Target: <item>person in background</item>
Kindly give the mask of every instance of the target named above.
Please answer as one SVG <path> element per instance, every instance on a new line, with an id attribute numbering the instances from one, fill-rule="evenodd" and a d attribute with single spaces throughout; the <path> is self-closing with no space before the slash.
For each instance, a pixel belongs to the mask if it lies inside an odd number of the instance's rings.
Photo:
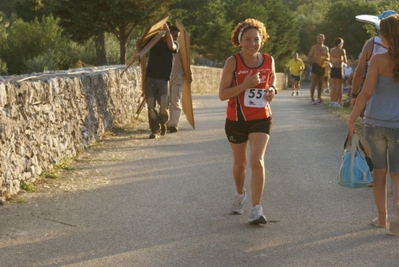
<path id="1" fill-rule="evenodd" d="M 347 86 L 348 85 L 348 81 L 350 76 L 353 72 L 354 71 L 352 67 L 346 63 L 344 64 L 343 65 L 344 75 L 343 80 L 344 86 Z"/>
<path id="2" fill-rule="evenodd" d="M 259 49 L 263 46 L 269 36 L 263 23 L 257 20 L 249 18 L 236 25 L 231 35 L 231 41 L 235 47 L 240 47 L 241 51 L 228 58 L 225 63 L 222 73 L 219 89 L 219 97 L 221 101 L 228 100 L 225 128 L 226 135 L 231 147 L 234 160 L 233 167 L 233 175 L 236 189 L 235 198 L 230 211 L 235 214 L 240 214 L 244 212 L 243 202 L 246 197 L 245 183 L 247 159 L 247 151 L 249 151 L 249 164 L 251 168 L 251 186 L 252 206 L 248 221 L 253 224 L 267 224 L 261 203 L 265 182 L 264 154 L 269 141 L 272 121 L 270 103 L 277 92 L 275 74 L 275 65 L 273 57 L 267 54 L 259 53 Z"/>
<path id="3" fill-rule="evenodd" d="M 330 102 L 330 106 L 334 108 L 342 108 L 341 103 L 342 96 L 343 74 L 343 64 L 347 63 L 346 51 L 342 48 L 344 43 L 343 38 L 336 38 L 334 42 L 335 47 L 330 50 L 330 61 L 332 65 L 331 71 L 330 73 L 331 83 Z"/>
<path id="4" fill-rule="evenodd" d="M 317 34 L 317 44 L 312 46 L 308 55 L 308 59 L 312 64 L 311 70 L 312 74 L 311 76 L 310 95 L 311 101 L 310 99 L 310 104 L 321 104 L 322 102 L 321 96 L 323 80 L 325 72 L 325 61 L 329 61 L 329 51 L 328 47 L 324 45 L 325 38 L 324 34 Z M 317 101 L 314 100 L 314 93 L 317 85 Z"/>
<path id="5" fill-rule="evenodd" d="M 300 84 L 302 73 L 305 68 L 305 66 L 302 60 L 298 57 L 298 53 L 296 51 L 293 55 L 293 59 L 290 60 L 288 67 L 288 69 L 290 73 L 292 92 L 292 96 L 299 96 Z"/>
<path id="6" fill-rule="evenodd" d="M 170 28 L 166 22 L 161 30 L 166 31 L 165 35 L 150 49 L 148 62 L 146 70 L 145 91 L 146 105 L 147 103 L 149 125 L 151 130 L 150 139 L 154 139 L 166 134 L 167 127 L 166 125 L 169 119 L 169 114 L 168 110 L 169 106 L 169 82 L 170 78 L 175 54 L 177 53 L 179 47 L 177 42 L 174 41 L 172 35 L 177 31 L 179 31 L 177 27 L 171 25 Z M 157 102 L 159 105 L 159 112 L 155 109 Z"/>
<path id="7" fill-rule="evenodd" d="M 168 132 L 173 133 L 177 132 L 178 130 L 182 109 L 181 100 L 183 92 L 183 82 L 185 78 L 191 83 L 193 80 L 191 72 L 189 77 L 184 77 L 184 72 L 182 63 L 180 53 L 176 53 L 173 66 L 172 71 L 170 82 L 170 102 L 169 113 L 170 117 L 168 123 Z M 175 42 L 176 42 L 181 31 L 175 31 L 171 34 Z"/>
<path id="8" fill-rule="evenodd" d="M 372 172 L 373 180 L 373 190 L 375 203 L 378 211 L 378 216 L 370 222 L 377 227 L 387 227 L 388 216 L 387 205 L 387 174 L 389 170 L 391 181 L 393 200 L 393 215 L 390 221 L 389 228 L 392 233 L 399 233 L 399 123 L 399 17 L 398 13 L 382 19 L 380 22 L 380 30 L 379 34 L 382 45 L 387 48 L 387 52 L 374 54 L 370 60 L 366 77 L 362 90 L 358 96 L 348 122 L 348 135 L 351 136 L 356 132 L 355 123 L 365 106 L 364 129 L 364 133 L 369 149 L 374 168 Z"/>

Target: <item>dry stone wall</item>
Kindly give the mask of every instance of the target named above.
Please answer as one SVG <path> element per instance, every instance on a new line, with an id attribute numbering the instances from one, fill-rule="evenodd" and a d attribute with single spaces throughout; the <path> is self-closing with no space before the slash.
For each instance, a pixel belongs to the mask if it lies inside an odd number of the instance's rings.
<path id="1" fill-rule="evenodd" d="M 113 67 L 78 69 L 67 72 L 44 73 L 33 76 L 6 76 L 0 83 L 0 197 L 4 198 L 7 194 L 12 195 L 18 193 L 22 182 L 32 182 L 39 177 L 43 171 L 51 169 L 55 163 L 66 157 L 73 157 L 77 154 L 77 150 L 87 148 L 93 140 L 100 138 L 101 134 L 112 129 L 115 123 L 123 124 L 133 120 L 141 93 L 140 72 L 138 68 L 132 67 L 126 70 L 121 77 L 124 66 L 113 66 Z"/>
<path id="2" fill-rule="evenodd" d="M 0 202 L 4 202 L 7 195 L 12 196 L 20 191 L 22 183 L 34 182 L 44 171 L 48 171 L 63 158 L 76 156 L 79 149 L 85 149 L 95 140 L 101 139 L 101 135 L 111 130 L 114 125 L 124 125 L 135 119 L 135 112 L 140 102 L 141 90 L 141 73 L 139 67 L 130 67 L 121 75 L 126 66 L 106 66 L 98 68 L 85 68 L 66 71 L 51 72 L 19 76 L 8 76 L 0 77 Z M 218 68 L 192 66 L 194 80 L 192 87 L 193 93 L 217 93 L 222 70 Z M 279 73 L 277 87 L 284 88 L 283 77 Z"/>

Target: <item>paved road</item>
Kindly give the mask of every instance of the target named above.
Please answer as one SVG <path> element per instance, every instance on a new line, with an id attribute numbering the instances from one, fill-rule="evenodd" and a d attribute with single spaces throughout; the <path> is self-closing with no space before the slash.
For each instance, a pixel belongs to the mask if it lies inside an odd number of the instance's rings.
<path id="1" fill-rule="evenodd" d="M 387 230 L 374 228 L 367 223 L 376 216 L 371 188 L 347 189 L 334 184 L 340 161 L 347 127 L 343 121 L 330 113 L 324 105 L 310 106 L 306 96 L 291 97 L 289 91 L 281 92 L 272 104 L 274 122 L 271 139 L 266 154 L 267 181 L 263 202 L 264 211 L 270 223 L 264 226 L 247 225 L 248 211 L 242 215 L 230 215 L 229 210 L 234 192 L 231 170 L 231 153 L 223 128 L 226 102 L 220 102 L 216 95 L 194 95 L 197 130 L 191 130 L 186 122 L 182 123 L 180 131 L 157 140 L 147 140 L 147 132 L 127 133 L 108 140 L 105 145 L 89 151 L 92 159 L 77 161 L 75 173 L 86 175 L 86 180 L 98 185 L 89 189 L 32 198 L 21 204 L 9 204 L 0 208 L 0 265 L 5 267 L 28 266 L 86 266 L 136 266 L 141 267 L 212 266 L 282 266 L 286 267 L 319 266 L 399 266 L 399 237 L 390 234 Z"/>

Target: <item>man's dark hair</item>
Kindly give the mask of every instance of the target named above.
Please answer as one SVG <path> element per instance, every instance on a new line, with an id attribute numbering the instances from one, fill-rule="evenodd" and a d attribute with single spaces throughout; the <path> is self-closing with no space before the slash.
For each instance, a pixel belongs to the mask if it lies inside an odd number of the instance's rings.
<path id="1" fill-rule="evenodd" d="M 169 28 L 171 33 L 177 32 L 180 32 L 179 28 L 173 25 L 169 26 Z"/>

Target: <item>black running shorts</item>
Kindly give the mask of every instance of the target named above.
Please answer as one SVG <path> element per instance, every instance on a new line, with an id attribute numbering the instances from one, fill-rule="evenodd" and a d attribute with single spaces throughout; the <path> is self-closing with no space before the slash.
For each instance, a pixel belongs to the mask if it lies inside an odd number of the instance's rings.
<path id="1" fill-rule="evenodd" d="M 238 144 L 246 142 L 250 133 L 261 132 L 270 135 L 272 120 L 271 116 L 266 119 L 247 121 L 233 121 L 226 119 L 225 128 L 226 135 L 229 141 L 229 142 Z"/>

